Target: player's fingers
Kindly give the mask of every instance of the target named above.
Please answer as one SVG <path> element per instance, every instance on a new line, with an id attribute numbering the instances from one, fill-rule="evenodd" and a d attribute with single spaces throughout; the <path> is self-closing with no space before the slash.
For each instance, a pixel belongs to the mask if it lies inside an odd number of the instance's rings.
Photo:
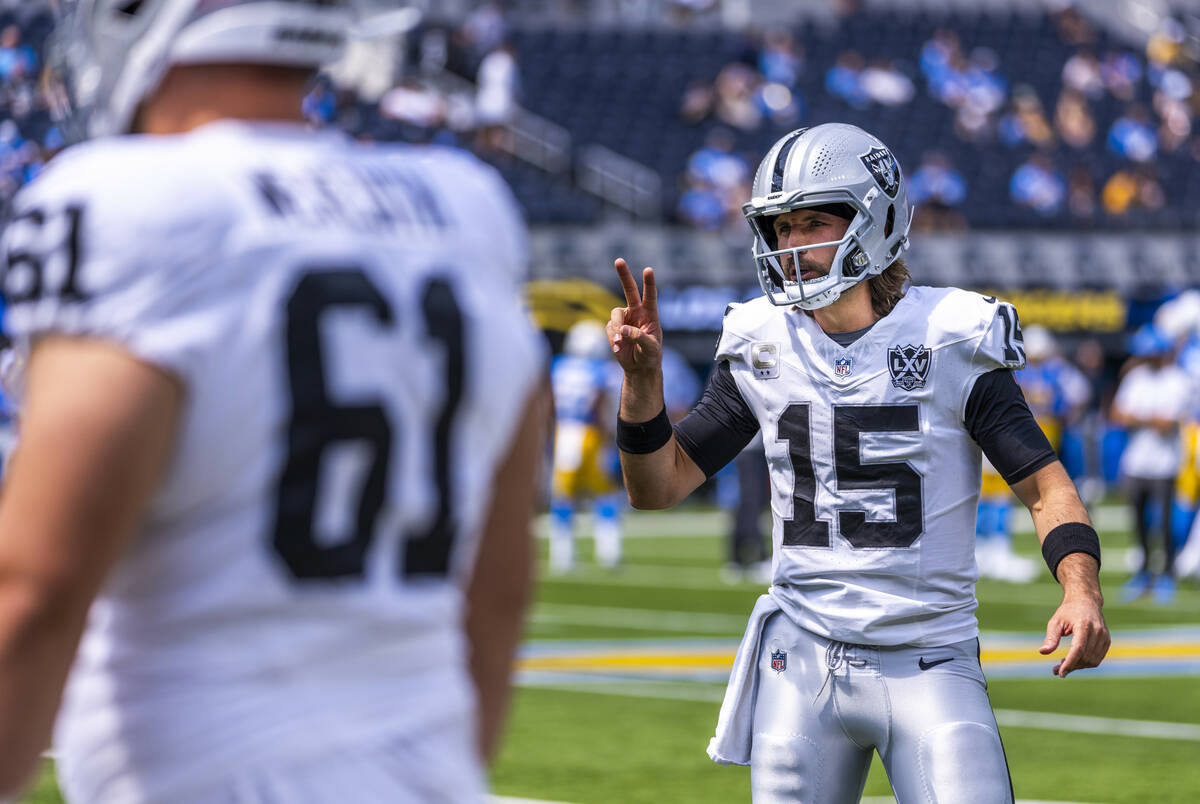
<path id="1" fill-rule="evenodd" d="M 647 266 L 643 271 L 643 280 L 642 303 L 650 317 L 657 321 L 657 290 L 656 281 L 653 268 Z"/>
<path id="2" fill-rule="evenodd" d="M 618 307 L 612 309 L 610 315 L 610 320 L 606 325 L 606 330 L 609 335 L 610 343 L 616 348 L 621 342 L 621 328 L 625 323 L 627 312 L 627 308 Z"/>
<path id="3" fill-rule="evenodd" d="M 1039 652 L 1044 655 L 1052 653 L 1056 650 L 1060 642 L 1063 631 L 1056 616 L 1049 621 L 1044 644 L 1039 648 Z"/>
<path id="4" fill-rule="evenodd" d="M 626 301 L 629 307 L 633 307 L 641 304 L 641 298 L 637 285 L 627 264 L 623 258 L 617 258 L 614 262 L 614 266 L 623 289 Z"/>
<path id="5" fill-rule="evenodd" d="M 652 356 L 657 355 L 661 352 L 661 346 L 659 341 L 654 335 L 643 330 L 637 327 L 627 325 L 621 328 L 621 334 L 623 338 L 641 349 L 643 354 Z"/>
<path id="6" fill-rule="evenodd" d="M 1077 633 L 1072 639 L 1071 646 L 1066 656 L 1058 666 L 1058 676 L 1064 678 L 1072 671 L 1078 667 L 1081 656 L 1083 655 L 1086 644 L 1086 637 Z"/>

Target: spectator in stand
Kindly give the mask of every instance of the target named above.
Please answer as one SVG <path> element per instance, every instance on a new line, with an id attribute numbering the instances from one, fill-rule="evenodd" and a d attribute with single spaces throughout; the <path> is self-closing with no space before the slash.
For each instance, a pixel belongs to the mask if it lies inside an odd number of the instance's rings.
<path id="1" fill-rule="evenodd" d="M 1091 100 L 1096 100 L 1103 96 L 1105 89 L 1105 84 L 1101 74 L 1101 66 L 1094 53 L 1089 50 L 1082 50 L 1073 54 L 1064 64 L 1061 77 L 1064 88 L 1068 88 L 1077 92 Z"/>
<path id="2" fill-rule="evenodd" d="M 693 228 L 706 231 L 716 231 L 722 228 L 727 217 L 727 211 L 723 198 L 712 186 L 689 175 L 684 176 L 684 188 L 680 195 L 676 210 L 677 216 L 680 222 Z"/>
<path id="3" fill-rule="evenodd" d="M 858 82 L 862 91 L 872 102 L 889 107 L 907 105 L 915 95 L 915 88 L 911 80 L 888 59 L 876 58 L 858 75 Z"/>
<path id="4" fill-rule="evenodd" d="M 1146 110 L 1143 106 L 1135 104 L 1127 108 L 1124 115 L 1115 121 L 1109 131 L 1107 141 L 1108 148 L 1112 153 L 1135 162 L 1147 162 L 1153 159 L 1157 152 L 1157 137 Z"/>
<path id="5" fill-rule="evenodd" d="M 762 82 L 761 77 L 754 69 L 741 62 L 731 62 L 721 69 L 714 83 L 714 95 L 713 114 L 721 122 L 744 131 L 753 131 L 761 125 L 762 111 L 757 101 L 757 90 Z"/>
<path id="6" fill-rule="evenodd" d="M 1105 185 L 1101 197 L 1106 212 L 1111 216 L 1120 217 L 1134 210 L 1157 211 L 1165 207 L 1166 199 L 1164 189 L 1150 166 L 1142 166 L 1135 168 L 1124 168 L 1113 174 Z"/>
<path id="7" fill-rule="evenodd" d="M 914 219 L 914 225 L 919 225 L 921 230 L 960 230 L 965 228 L 965 220 L 960 209 L 967 197 L 967 184 L 962 174 L 953 167 L 947 157 L 942 152 L 934 151 L 926 154 L 918 168 L 909 179 L 908 196 L 910 203 L 921 208 L 922 214 Z"/>
<path id="8" fill-rule="evenodd" d="M 828 93 L 857 109 L 864 109 L 868 107 L 871 99 L 862 84 L 861 75 L 866 63 L 857 51 L 844 51 L 838 57 L 833 67 L 828 70 L 825 77 L 825 88 Z"/>
<path id="9" fill-rule="evenodd" d="M 1105 184 L 1101 194 L 1101 198 L 1104 209 L 1110 216 L 1119 217 L 1125 215 L 1134 204 L 1137 198 L 1138 192 L 1137 182 L 1131 170 L 1123 168 L 1114 173 Z"/>
<path id="10" fill-rule="evenodd" d="M 1052 146 L 1055 141 L 1054 131 L 1047 119 L 1040 100 L 1035 90 L 1027 85 L 1020 85 L 1014 89 L 1011 111 L 999 123 L 998 134 L 1001 141 L 1012 148 L 1027 143 L 1044 148 Z"/>
<path id="11" fill-rule="evenodd" d="M 1015 203 L 1033 210 L 1043 217 L 1052 217 L 1058 214 L 1064 204 L 1066 193 L 1066 185 L 1062 176 L 1055 168 L 1049 154 L 1042 152 L 1036 152 L 1015 171 L 1010 182 L 1010 196 Z"/>
<path id="12" fill-rule="evenodd" d="M 948 104 L 948 97 L 955 94 L 947 88 L 957 72 L 953 65 L 961 62 L 962 55 L 960 42 L 956 31 L 944 28 L 936 30 L 929 40 L 924 43 L 920 52 L 919 65 L 931 95 Z"/>
<path id="13" fill-rule="evenodd" d="M 485 149 L 496 150 L 503 135 L 504 127 L 510 122 L 516 111 L 520 87 L 519 71 L 515 50 L 509 43 L 503 43 L 486 55 L 480 63 L 476 81 L 476 118 L 480 133 L 480 144 Z"/>
<path id="14" fill-rule="evenodd" d="M 1101 77 L 1106 88 L 1113 97 L 1126 102 L 1134 101 L 1138 85 L 1142 79 L 1143 71 L 1140 59 L 1132 53 L 1121 51 L 1108 51 L 1100 65 Z"/>
<path id="15" fill-rule="evenodd" d="M 1168 17 L 1162 20 L 1158 29 L 1151 35 L 1147 41 L 1145 54 L 1151 67 L 1168 67 L 1172 65 L 1185 63 L 1188 59 L 1186 48 L 1186 32 L 1178 20 Z"/>
<path id="16" fill-rule="evenodd" d="M 446 126 L 449 106 L 446 96 L 415 78 L 407 78 L 384 94 L 379 103 L 380 114 L 387 119 L 398 121 L 409 129 L 407 139 L 412 141 L 429 142 Z"/>
<path id="17" fill-rule="evenodd" d="M 758 56 L 758 70 L 766 82 L 780 84 L 794 91 L 805 69 L 804 52 L 789 32 L 782 30 L 775 30 L 765 34 Z"/>
<path id="18" fill-rule="evenodd" d="M 689 125 L 696 125 L 708 118 L 712 111 L 715 100 L 713 86 L 707 81 L 693 81 L 687 87 L 681 100 L 679 114 L 682 121 Z"/>
<path id="19" fill-rule="evenodd" d="M 1151 592 L 1156 602 L 1169 603 L 1175 596 L 1174 551 L 1171 534 L 1175 480 L 1180 467 L 1180 423 L 1190 412 L 1193 402 L 1193 386 L 1187 374 L 1173 363 L 1173 344 L 1150 324 L 1135 332 L 1130 345 L 1132 365 L 1122 379 L 1112 406 L 1112 423 L 1127 428 L 1130 437 L 1121 459 L 1121 473 L 1133 511 L 1134 525 L 1143 554 L 1141 567 L 1124 588 L 1125 599 L 1132 600 Z M 1149 524 L 1151 505 L 1159 510 L 1158 529 L 1164 555 L 1160 573 L 1152 573 L 1152 554 Z"/>
<path id="20" fill-rule="evenodd" d="M 1090 22 L 1073 6 L 1068 2 L 1062 4 L 1055 10 L 1051 11 L 1051 16 L 1055 24 L 1060 40 L 1065 44 L 1078 46 L 1092 44 L 1096 38 L 1096 33 Z"/>
<path id="21" fill-rule="evenodd" d="M 1091 175 L 1087 168 L 1078 164 L 1071 172 L 1068 180 L 1067 195 L 1067 205 L 1069 213 L 1072 219 L 1079 222 L 1085 222 L 1094 220 L 1097 210 L 1096 187 Z"/>
<path id="22" fill-rule="evenodd" d="M 1191 80 L 1177 71 L 1172 71 L 1183 77 L 1186 87 L 1186 92 L 1181 88 L 1179 98 L 1164 88 L 1157 89 L 1153 98 L 1153 107 L 1161 122 L 1158 128 L 1158 139 L 1161 149 L 1165 152 L 1175 152 L 1189 140 L 1193 130 L 1191 109 L 1192 89 Z"/>
<path id="23" fill-rule="evenodd" d="M 735 151 L 735 137 L 729 130 L 722 128 L 715 128 L 707 135 L 704 146 L 689 156 L 687 167 L 688 176 L 703 182 L 723 192 L 740 189 L 748 179 L 750 168 L 747 160 Z"/>
<path id="24" fill-rule="evenodd" d="M 37 58 L 33 48 L 21 43 L 21 30 L 16 24 L 10 24 L 0 31 L 0 82 L 11 84 L 23 79 L 31 79 L 36 76 L 37 66 Z"/>
<path id="25" fill-rule="evenodd" d="M 990 115 L 998 111 L 1004 104 L 1008 94 L 1008 82 L 1000 72 L 1000 63 L 997 54 L 989 48 L 979 47 L 971 51 L 965 76 L 967 91 L 962 103 L 973 107 L 983 114 Z"/>
<path id="26" fill-rule="evenodd" d="M 502 46 L 508 34 L 508 26 L 502 3 L 491 0 L 472 10 L 456 33 L 456 37 L 469 55 L 473 66 L 490 53 Z"/>
<path id="27" fill-rule="evenodd" d="M 734 150 L 735 140 L 732 132 L 723 128 L 715 128 L 708 134 L 704 146 L 689 156 L 684 181 L 685 188 L 678 203 L 677 212 L 681 221 L 698 228 L 711 231 L 719 230 L 731 219 L 741 220 L 739 200 L 744 197 L 743 189 L 749 179 L 749 163 Z"/>
<path id="28" fill-rule="evenodd" d="M 1085 97 L 1073 89 L 1065 88 L 1060 95 L 1055 109 L 1054 122 L 1057 135 L 1067 145 L 1077 149 L 1087 148 L 1094 142 L 1096 134 L 1096 123 L 1089 110 Z"/>

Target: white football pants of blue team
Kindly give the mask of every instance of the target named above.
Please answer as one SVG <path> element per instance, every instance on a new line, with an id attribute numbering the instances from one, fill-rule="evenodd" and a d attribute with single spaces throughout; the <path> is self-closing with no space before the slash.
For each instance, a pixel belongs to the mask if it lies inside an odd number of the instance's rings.
<path id="1" fill-rule="evenodd" d="M 754 804 L 843 804 L 860 800 L 874 750 L 879 752 L 899 804 L 1012 804 L 1013 794 L 1008 768 L 978 657 L 978 642 L 974 639 L 939 648 L 881 648 L 831 642 L 796 626 L 785 614 L 776 613 L 767 620 L 759 645 L 758 687 L 755 701 L 750 762 Z"/>

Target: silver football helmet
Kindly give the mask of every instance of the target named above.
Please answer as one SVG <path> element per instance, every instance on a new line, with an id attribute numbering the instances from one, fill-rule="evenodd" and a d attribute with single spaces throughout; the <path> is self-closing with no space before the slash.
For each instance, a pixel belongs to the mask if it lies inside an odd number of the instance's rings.
<path id="1" fill-rule="evenodd" d="M 51 108 L 68 142 L 129 132 L 139 105 L 156 89 L 169 67 L 178 64 L 221 63 L 255 63 L 315 69 L 338 58 L 354 20 L 351 0 L 60 0 L 56 5 L 58 21 L 47 48 Z"/>
<path id="2" fill-rule="evenodd" d="M 831 123 L 793 131 L 775 143 L 761 163 L 754 178 L 751 200 L 741 208 L 754 233 L 753 252 L 761 288 L 773 304 L 813 310 L 835 302 L 845 290 L 890 266 L 907 247 L 911 215 L 906 199 L 906 183 L 895 156 L 880 140 L 854 125 Z M 775 216 L 794 210 L 835 204 L 854 212 L 845 234 L 840 240 L 793 248 L 779 249 L 772 221 Z M 804 251 L 838 245 L 829 273 L 806 281 L 789 279 L 779 258 L 790 253 L 794 265 Z"/>

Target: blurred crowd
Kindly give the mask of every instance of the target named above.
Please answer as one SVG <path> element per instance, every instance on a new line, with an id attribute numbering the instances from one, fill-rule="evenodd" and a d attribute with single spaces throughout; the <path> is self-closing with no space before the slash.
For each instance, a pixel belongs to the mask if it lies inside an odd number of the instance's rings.
<path id="1" fill-rule="evenodd" d="M 818 106 L 825 112 L 872 110 L 883 118 L 890 108 L 923 115 L 922 106 L 932 103 L 950 114 L 957 158 L 1007 166 L 1009 203 L 1066 225 L 1093 224 L 1162 210 L 1169 201 L 1165 181 L 1180 187 L 1182 177 L 1161 176 L 1161 154 L 1185 156 L 1200 169 L 1200 137 L 1195 136 L 1193 121 L 1200 108 L 1200 57 L 1180 22 L 1167 17 L 1142 51 L 1100 45 L 1103 40 L 1086 18 L 1068 4 L 1049 15 L 1069 55 L 1058 68 L 1058 82 L 1014 83 L 1006 72 L 1002 54 L 986 46 L 970 47 L 955 29 L 938 27 L 908 59 L 891 59 L 846 48 L 828 65 L 807 64 L 803 45 L 786 32 L 772 31 L 759 36 L 743 57 L 722 67 L 713 80 L 692 82 L 681 100 L 680 117 L 686 124 L 720 124 L 733 133 L 752 133 L 763 127 L 793 127 L 809 123 L 808 106 Z M 964 169 L 941 149 L 905 154 L 903 143 L 895 143 L 912 179 L 909 200 L 923 209 L 915 220 L 920 229 L 961 229 L 967 224 L 962 212 L 970 192 Z M 748 186 L 731 191 L 720 176 L 698 174 L 689 160 L 677 211 L 680 221 L 709 231 L 737 223 Z M 824 70 L 823 75 L 802 82 L 806 70 Z M 804 88 L 822 97 L 804 97 Z M 1105 114 L 1114 119 L 1104 130 Z"/>

